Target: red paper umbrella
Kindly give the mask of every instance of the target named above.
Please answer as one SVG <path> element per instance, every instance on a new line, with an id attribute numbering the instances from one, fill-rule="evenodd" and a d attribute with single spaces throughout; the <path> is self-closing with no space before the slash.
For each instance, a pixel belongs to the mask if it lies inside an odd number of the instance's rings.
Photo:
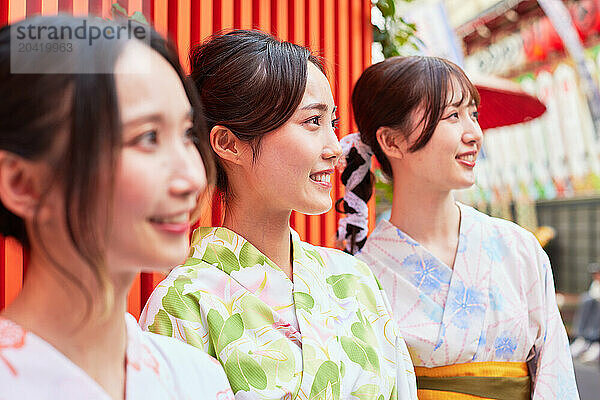
<path id="1" fill-rule="evenodd" d="M 526 93 L 514 82 L 506 79 L 490 76 L 481 77 L 477 76 L 472 79 L 479 92 L 481 99 L 479 109 L 479 124 L 483 130 L 525 122 L 540 116 L 546 111 L 545 105 L 536 97 Z"/>

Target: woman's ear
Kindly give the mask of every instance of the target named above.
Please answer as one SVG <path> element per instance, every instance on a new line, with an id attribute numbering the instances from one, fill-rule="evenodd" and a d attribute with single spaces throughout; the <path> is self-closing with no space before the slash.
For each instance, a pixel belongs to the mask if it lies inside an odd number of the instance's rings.
<path id="1" fill-rule="evenodd" d="M 406 141 L 401 133 L 388 127 L 379 127 L 376 133 L 376 138 L 382 150 L 388 159 L 402 159 L 407 151 Z"/>
<path id="2" fill-rule="evenodd" d="M 41 185 L 40 168 L 35 166 L 32 162 L 24 159 L 12 153 L 4 151 L 0 151 L 0 200 L 5 207 L 14 214 L 24 219 L 33 218 L 41 196 Z"/>
<path id="3" fill-rule="evenodd" d="M 215 125 L 210 132 L 210 143 L 215 153 L 222 159 L 235 164 L 241 164 L 241 157 L 243 153 L 243 149 L 248 145 L 242 142 L 229 128 L 219 125 Z"/>

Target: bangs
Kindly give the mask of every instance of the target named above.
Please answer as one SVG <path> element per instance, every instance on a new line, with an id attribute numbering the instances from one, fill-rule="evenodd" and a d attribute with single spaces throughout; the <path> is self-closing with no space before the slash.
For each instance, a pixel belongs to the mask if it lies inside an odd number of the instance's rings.
<path id="1" fill-rule="evenodd" d="M 477 89 L 473 83 L 467 77 L 462 70 L 454 69 L 452 65 L 448 65 L 448 80 L 446 85 L 447 89 L 446 94 L 446 102 L 445 107 L 446 107 L 454 103 L 456 105 L 472 104 L 479 108 L 480 102 L 480 97 Z M 461 95 L 459 101 L 454 101 L 454 94 L 460 91 Z"/>

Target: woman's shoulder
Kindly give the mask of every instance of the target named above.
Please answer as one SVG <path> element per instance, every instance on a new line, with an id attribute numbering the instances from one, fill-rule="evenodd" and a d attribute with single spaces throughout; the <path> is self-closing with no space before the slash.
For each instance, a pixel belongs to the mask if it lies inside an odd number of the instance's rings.
<path id="1" fill-rule="evenodd" d="M 461 210 L 461 216 L 467 225 L 479 224 L 484 230 L 496 237 L 500 236 L 501 237 L 512 238 L 516 237 L 520 240 L 526 243 L 533 241 L 537 242 L 534 235 L 529 231 L 515 223 L 505 219 L 488 215 L 470 206 L 461 203 L 457 203 Z"/>

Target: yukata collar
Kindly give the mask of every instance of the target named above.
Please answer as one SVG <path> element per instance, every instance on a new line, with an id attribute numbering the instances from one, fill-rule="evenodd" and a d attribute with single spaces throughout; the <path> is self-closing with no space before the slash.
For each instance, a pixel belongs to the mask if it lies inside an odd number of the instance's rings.
<path id="1" fill-rule="evenodd" d="M 281 271 L 280 267 L 271 260 L 241 235 L 225 227 L 200 227 L 194 233 L 192 239 L 192 246 L 198 246 L 203 249 L 201 260 L 208 263 L 229 274 L 234 270 L 256 266 L 257 264 L 267 266 Z M 306 257 L 302 242 L 297 232 L 290 228 L 290 235 L 292 258 L 294 264 Z"/>

